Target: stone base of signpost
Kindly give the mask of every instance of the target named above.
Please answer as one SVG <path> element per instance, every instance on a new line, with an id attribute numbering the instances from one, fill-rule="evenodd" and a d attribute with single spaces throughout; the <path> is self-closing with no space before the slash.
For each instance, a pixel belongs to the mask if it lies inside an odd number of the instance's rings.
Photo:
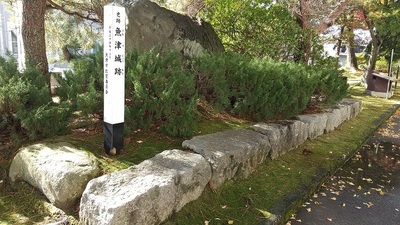
<path id="1" fill-rule="evenodd" d="M 120 154 L 120 152 L 123 148 L 124 142 L 124 137 L 123 133 L 124 127 L 124 123 L 112 124 L 111 124 L 104 122 L 104 148 L 106 153 L 109 154 Z"/>

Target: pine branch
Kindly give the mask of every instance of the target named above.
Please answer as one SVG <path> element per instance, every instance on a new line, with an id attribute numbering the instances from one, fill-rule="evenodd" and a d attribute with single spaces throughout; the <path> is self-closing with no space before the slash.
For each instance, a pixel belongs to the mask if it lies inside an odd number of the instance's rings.
<path id="1" fill-rule="evenodd" d="M 333 11 L 330 14 L 326 20 L 318 26 L 315 29 L 318 34 L 322 33 L 328 28 L 332 26 L 334 22 L 340 15 L 345 9 L 347 5 L 352 1 L 350 0 L 345 0 L 341 2 L 340 2 L 339 6 Z"/>
<path id="2" fill-rule="evenodd" d="M 89 13 L 93 10 L 88 10 L 86 9 L 88 13 L 86 15 L 83 13 L 76 11 L 67 10 L 66 5 L 60 5 L 51 0 L 47 0 L 47 8 L 50 9 L 54 9 L 59 10 L 69 15 L 73 16 L 77 16 L 83 19 L 99 23 L 102 23 L 102 19 L 101 21 L 96 14 L 92 13 Z"/>

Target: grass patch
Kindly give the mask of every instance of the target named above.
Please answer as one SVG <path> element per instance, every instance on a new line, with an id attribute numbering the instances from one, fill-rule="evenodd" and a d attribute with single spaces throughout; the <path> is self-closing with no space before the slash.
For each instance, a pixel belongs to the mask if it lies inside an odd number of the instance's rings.
<path id="1" fill-rule="evenodd" d="M 320 178 L 329 173 L 333 173 L 375 130 L 379 124 L 376 119 L 386 112 L 390 106 L 400 99 L 397 94 L 391 101 L 365 95 L 363 87 L 351 86 L 350 91 L 350 97 L 363 100 L 363 110 L 356 118 L 346 122 L 333 132 L 311 141 L 306 142 L 298 148 L 275 160 L 268 160 L 255 172 L 247 179 L 227 182 L 213 194 L 207 187 L 201 198 L 185 206 L 182 211 L 173 216 L 166 224 L 204 224 L 204 221 L 210 221 L 210 224 L 227 224 L 228 221 L 233 220 L 234 224 L 254 224 L 265 219 L 261 211 L 263 210 L 278 214 L 285 212 L 284 203 L 291 203 L 294 208 L 301 203 L 296 196 L 307 194 L 310 186 L 316 189 Z M 161 135 L 157 132 L 147 132 L 138 130 L 125 137 L 125 148 L 120 156 L 110 157 L 105 154 L 103 148 L 103 134 L 96 132 L 90 132 L 76 131 L 70 134 L 45 140 L 40 142 L 69 142 L 79 148 L 93 153 L 100 161 L 104 174 L 130 167 L 167 149 L 181 148 L 182 138 L 174 138 Z M 6 180 L 8 170 L 15 148 L 7 150 L 1 148 L 0 155 L 1 164 L 0 177 L 4 181 L 0 185 L 0 225 L 7 224 L 34 224 L 46 220 L 51 214 L 44 204 L 45 198 L 32 187 L 23 183 L 19 183 L 12 187 Z M 234 118 L 214 111 L 204 111 L 204 120 L 199 122 L 199 128 L 196 134 L 205 134 L 230 129 L 248 128 L 253 123 L 243 119 Z M 302 155 L 304 149 L 311 151 L 311 155 Z M 71 213 L 77 218 L 78 207 Z"/>
<path id="2" fill-rule="evenodd" d="M 345 76 L 349 79 L 361 79 L 362 76 L 365 71 L 351 71 L 347 69 L 345 69 L 344 76 Z"/>
<path id="3" fill-rule="evenodd" d="M 260 166 L 256 172 L 246 179 L 227 182 L 214 194 L 208 188 L 200 199 L 190 203 L 164 224 L 204 224 L 206 220 L 211 224 L 226 224 L 230 221 L 236 224 L 256 224 L 266 219 L 260 210 L 281 215 L 286 212 L 283 222 L 303 203 L 301 196 L 306 199 L 317 189 L 322 181 L 337 170 L 366 140 L 377 129 L 381 122 L 382 115 L 388 116 L 387 111 L 399 98 L 399 94 L 389 100 L 364 95 L 364 88 L 357 86 L 351 86 L 350 97 L 363 100 L 363 111 L 354 119 L 345 122 L 333 132 L 319 137 L 312 141 L 307 141 L 296 149 L 274 160 L 268 160 Z M 313 152 L 308 155 L 301 154 L 304 149 Z"/>
<path id="4" fill-rule="evenodd" d="M 97 130 L 88 131 L 86 128 L 78 129 L 67 135 L 59 136 L 39 141 L 42 143 L 48 143 L 69 142 L 79 149 L 89 151 L 95 155 L 99 160 L 103 173 L 108 173 L 120 170 L 139 163 L 165 150 L 172 149 L 182 149 L 181 144 L 185 139 L 166 136 L 162 135 L 158 132 L 137 130 L 130 135 L 125 135 L 125 148 L 120 156 L 114 156 L 110 157 L 105 154 L 103 146 L 103 134 L 95 131 Z M 7 177 L 12 158 L 15 156 L 16 150 L 20 147 L 22 143 L 26 145 L 34 143 L 26 141 L 22 141 L 17 144 L 0 147 L 0 225 L 17 224 L 35 224 L 43 221 L 52 216 L 48 209 L 45 206 L 46 198 L 38 191 L 34 188 L 24 183 L 17 183 L 11 187 Z M 204 119 L 198 122 L 198 127 L 197 134 L 203 134 L 212 133 L 229 129 L 234 129 L 247 128 L 254 123 L 243 119 L 234 118 L 227 114 L 218 113 L 211 108 L 207 107 L 201 112 Z M 78 205 L 69 213 L 77 219 L 79 212 Z M 78 224 L 76 221 L 72 224 Z"/>

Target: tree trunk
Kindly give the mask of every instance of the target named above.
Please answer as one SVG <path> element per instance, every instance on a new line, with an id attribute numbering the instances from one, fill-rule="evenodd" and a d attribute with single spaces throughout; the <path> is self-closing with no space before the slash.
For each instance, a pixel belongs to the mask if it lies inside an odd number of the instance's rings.
<path id="1" fill-rule="evenodd" d="M 295 54 L 295 61 L 297 62 L 301 62 L 307 64 L 310 58 L 312 45 L 312 29 L 310 24 L 309 11 L 309 1 L 307 0 L 299 0 L 299 14 L 296 15 L 296 20 L 299 25 L 302 29 L 304 31 L 302 37 L 300 38 L 299 51 L 299 52 Z"/>
<path id="2" fill-rule="evenodd" d="M 338 57 L 339 58 L 341 51 L 342 45 L 342 41 L 343 43 L 342 39 L 344 35 L 344 32 L 345 26 L 341 26 L 339 39 L 338 39 L 336 47 L 337 47 L 337 53 L 336 53 Z"/>
<path id="3" fill-rule="evenodd" d="M 374 26 L 372 22 L 367 20 L 366 22 L 367 22 L 368 27 L 371 37 L 371 53 L 369 61 L 368 69 L 366 75 L 366 80 L 367 88 L 368 90 L 368 86 L 372 85 L 373 80 L 372 73 L 375 69 L 376 65 L 376 61 L 377 61 L 382 42 L 374 31 Z"/>
<path id="4" fill-rule="evenodd" d="M 375 29 L 374 22 L 367 17 L 367 13 L 365 9 L 362 10 L 365 20 L 365 22 L 368 28 L 371 38 L 371 53 L 370 55 L 368 69 L 364 76 L 366 82 L 367 90 L 369 85 L 371 85 L 371 84 L 373 80 L 372 73 L 376 66 L 376 63 L 382 42 L 379 37 L 377 33 L 375 33 Z"/>
<path id="5" fill-rule="evenodd" d="M 349 34 L 347 39 L 348 43 L 347 48 L 347 64 L 351 69 L 358 70 L 358 65 L 356 56 L 355 52 L 354 35 L 353 31 L 350 28 L 349 31 L 350 29 L 350 34 Z"/>
<path id="6" fill-rule="evenodd" d="M 370 71 L 375 70 L 376 66 L 376 61 L 377 61 L 380 48 L 379 44 L 377 43 L 372 42 L 371 55 L 369 62 L 369 68 L 368 70 Z"/>
<path id="7" fill-rule="evenodd" d="M 340 33 L 339 37 L 335 46 L 336 49 L 337 63 L 338 68 L 342 66 L 343 66 L 340 59 L 340 55 L 342 46 L 342 41 L 343 43 L 342 39 L 344 34 L 345 25 L 341 26 Z"/>
<path id="8" fill-rule="evenodd" d="M 45 76 L 48 72 L 48 63 L 46 54 L 45 33 L 45 20 L 46 4 L 46 0 L 23 0 L 22 27 L 22 35 L 25 52 L 26 65 L 34 66 L 38 68 Z"/>
<path id="9" fill-rule="evenodd" d="M 358 70 L 358 64 L 355 52 L 355 48 L 354 45 L 350 44 L 348 44 L 347 47 L 348 50 L 347 55 L 347 65 L 353 70 Z"/>
<path id="10" fill-rule="evenodd" d="M 70 62 L 74 57 L 69 50 L 67 45 L 64 45 L 62 48 L 64 59 L 68 62 Z"/>

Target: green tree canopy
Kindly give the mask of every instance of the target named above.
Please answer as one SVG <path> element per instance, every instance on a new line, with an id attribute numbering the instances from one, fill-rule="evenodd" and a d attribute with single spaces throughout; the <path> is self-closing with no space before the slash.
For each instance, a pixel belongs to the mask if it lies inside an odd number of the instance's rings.
<path id="1" fill-rule="evenodd" d="M 63 13 L 58 10 L 48 10 L 46 14 L 46 43 L 47 51 L 54 54 L 59 57 L 63 55 L 63 59 L 67 60 L 71 59 L 72 55 L 76 55 L 75 51 L 78 49 L 82 49 L 85 50 L 93 48 L 97 41 L 102 40 L 102 29 L 101 24 L 83 19 L 77 16 L 73 16 Z"/>
<path id="2" fill-rule="evenodd" d="M 285 60 L 290 59 L 297 50 L 299 36 L 301 36 L 302 31 L 286 7 L 282 4 L 267 0 L 244 0 L 240 1 L 224 0 L 206 0 L 204 16 L 212 25 L 221 39 L 227 50 L 250 56 L 262 57 L 268 56 L 274 59 Z"/>
<path id="3" fill-rule="evenodd" d="M 375 69 L 377 59 L 380 54 L 383 54 L 387 59 L 390 55 L 389 51 L 390 52 L 392 48 L 396 50 L 395 58 L 399 60 L 400 56 L 400 2 L 395 0 L 387 0 L 383 1 L 379 0 L 360 0 L 361 10 L 360 16 L 362 16 L 370 32 L 372 41 L 371 42 L 371 52 L 369 56 L 369 69 L 370 71 Z"/>

